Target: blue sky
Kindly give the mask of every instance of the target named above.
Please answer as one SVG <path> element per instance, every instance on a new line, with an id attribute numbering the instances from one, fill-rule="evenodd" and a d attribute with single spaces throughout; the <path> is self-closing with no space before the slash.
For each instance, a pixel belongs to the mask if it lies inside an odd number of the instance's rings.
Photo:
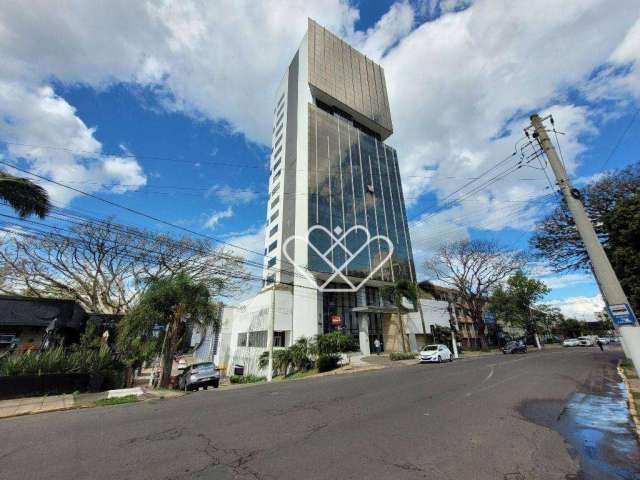
<path id="1" fill-rule="evenodd" d="M 619 168 L 637 161 L 640 148 L 640 119 L 636 115 L 640 93 L 640 8 L 635 1 L 618 1 L 614 10 L 605 0 L 544 2 L 551 19 L 543 25 L 527 2 L 452 1 L 378 2 L 320 2 L 221 2 L 215 7 L 201 3 L 113 2 L 108 8 L 70 4 L 50 13 L 46 2 L 35 2 L 31 13 L 11 5 L 0 13 L 0 50 L 7 61 L 0 66 L 0 154 L 4 160 L 198 232 L 253 250 L 262 250 L 273 92 L 301 39 L 309 15 L 341 36 L 385 67 L 395 133 L 388 141 L 399 152 L 416 259 L 419 264 L 444 240 L 472 237 L 494 238 L 509 246 L 525 248 L 535 219 L 553 205 L 542 171 L 526 168 L 444 210 L 441 201 L 466 182 L 511 153 L 532 112 L 553 113 L 568 169 L 579 184 L 602 172 L 605 160 L 614 151 L 605 169 Z M 573 315 L 587 317 L 600 305 L 597 288 L 586 273 L 558 275 L 537 264 L 533 271 L 554 288 L 548 299 Z M 57 204 L 160 231 L 168 227 L 63 189 L 49 187 Z"/>

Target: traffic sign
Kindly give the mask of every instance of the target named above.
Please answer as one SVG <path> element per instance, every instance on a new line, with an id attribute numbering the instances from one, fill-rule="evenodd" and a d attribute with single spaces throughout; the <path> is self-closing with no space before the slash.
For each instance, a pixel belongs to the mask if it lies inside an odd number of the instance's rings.
<path id="1" fill-rule="evenodd" d="M 627 325 L 635 325 L 636 322 L 636 318 L 632 310 L 628 304 L 618 304 L 616 305 L 609 305 L 608 310 L 614 324 L 618 326 Z"/>

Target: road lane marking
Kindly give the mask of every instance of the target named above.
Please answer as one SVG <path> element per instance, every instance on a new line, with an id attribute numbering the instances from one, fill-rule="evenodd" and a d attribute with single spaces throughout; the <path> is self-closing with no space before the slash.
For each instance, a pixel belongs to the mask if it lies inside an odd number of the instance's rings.
<path id="1" fill-rule="evenodd" d="M 487 381 L 493 376 L 494 372 L 494 368 L 492 365 L 491 368 L 490 372 L 481 383 L 482 384 L 483 384 Z"/>

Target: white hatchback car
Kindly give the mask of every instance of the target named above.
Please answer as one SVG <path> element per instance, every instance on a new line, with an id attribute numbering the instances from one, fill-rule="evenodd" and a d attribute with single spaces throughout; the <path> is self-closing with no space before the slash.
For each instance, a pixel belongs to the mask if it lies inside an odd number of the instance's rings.
<path id="1" fill-rule="evenodd" d="M 440 363 L 444 361 L 453 361 L 453 357 L 451 352 L 447 346 L 442 344 L 435 344 L 431 345 L 428 345 L 422 348 L 420 352 L 420 363 L 429 362 L 435 362 Z"/>

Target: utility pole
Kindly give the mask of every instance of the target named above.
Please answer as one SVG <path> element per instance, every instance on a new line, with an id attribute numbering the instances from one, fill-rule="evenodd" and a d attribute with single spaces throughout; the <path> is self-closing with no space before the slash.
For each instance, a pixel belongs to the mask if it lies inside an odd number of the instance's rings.
<path id="1" fill-rule="evenodd" d="M 457 345 L 457 341 L 455 335 L 455 331 L 458 330 L 458 326 L 457 317 L 455 313 L 455 307 L 450 299 L 448 302 L 448 309 L 450 317 L 451 333 L 451 338 L 454 358 L 459 359 Z"/>
<path id="2" fill-rule="evenodd" d="M 591 223 L 584 209 L 579 190 L 572 187 L 563 164 L 560 160 L 550 139 L 542 123 L 543 119 L 536 114 L 531 116 L 532 126 L 527 128 L 524 132 L 528 135 L 527 129 L 534 128 L 533 136 L 538 142 L 545 154 L 554 173 L 557 183 L 571 213 L 575 224 L 590 259 L 594 275 L 610 314 L 614 323 L 618 328 L 626 354 L 633 362 L 636 372 L 640 372 L 640 331 L 633 311 Z"/>
<path id="3" fill-rule="evenodd" d="M 540 350 L 542 349 L 540 342 L 539 337 L 537 330 L 537 325 L 533 320 L 533 309 L 530 305 L 528 308 L 528 312 L 529 322 L 533 329 L 534 333 L 534 338 L 536 345 L 537 349 Z"/>
<path id="4" fill-rule="evenodd" d="M 272 294 L 270 314 L 270 318 L 267 335 L 268 363 L 267 382 L 271 382 L 273 375 L 273 341 L 275 322 L 275 309 L 276 287 L 275 282 L 272 288 Z"/>

